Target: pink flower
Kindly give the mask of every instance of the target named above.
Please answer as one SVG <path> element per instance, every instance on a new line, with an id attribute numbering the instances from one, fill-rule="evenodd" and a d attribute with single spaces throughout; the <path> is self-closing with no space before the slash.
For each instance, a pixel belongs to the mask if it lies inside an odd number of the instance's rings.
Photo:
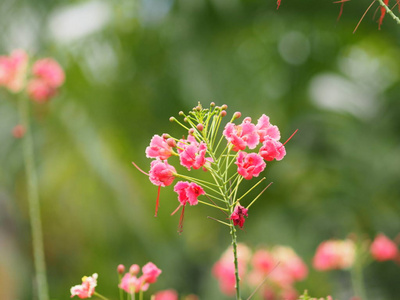
<path id="1" fill-rule="evenodd" d="M 260 138 L 260 143 L 264 142 L 265 138 L 268 137 L 273 139 L 277 141 L 281 138 L 280 133 L 278 127 L 273 125 L 269 123 L 269 117 L 264 114 L 258 119 L 258 122 L 256 128 L 257 132 Z"/>
<path id="2" fill-rule="evenodd" d="M 346 239 L 348 240 L 332 240 L 326 241 L 320 244 L 317 249 L 315 255 L 313 259 L 313 265 L 315 269 L 321 271 L 337 269 L 345 269 L 349 268 L 353 265 L 355 258 L 355 246 L 352 240 Z"/>
<path id="3" fill-rule="evenodd" d="M 159 202 L 160 188 L 163 187 L 170 185 L 173 181 L 175 177 L 176 172 L 175 168 L 167 163 L 157 159 L 158 160 L 153 160 L 151 163 L 151 167 L 149 173 L 149 178 L 152 183 L 158 186 L 157 200 L 156 201 L 155 216 L 157 216 L 158 209 L 159 205 Z"/>
<path id="4" fill-rule="evenodd" d="M 254 149 L 258 145 L 259 141 L 259 136 L 255 125 L 251 123 L 251 119 L 246 117 L 240 125 L 236 125 L 232 123 L 227 123 L 223 132 L 223 135 L 226 137 L 227 141 L 233 145 L 233 151 L 245 150 L 246 146 L 250 149 Z"/>
<path id="5" fill-rule="evenodd" d="M 234 225 L 239 225 L 240 228 L 243 228 L 245 220 L 245 215 L 247 218 L 248 214 L 248 209 L 247 209 L 240 205 L 237 205 L 234 210 L 230 217 L 230 220 L 232 220 Z"/>
<path id="6" fill-rule="evenodd" d="M 165 160 L 171 156 L 173 152 L 173 148 L 169 146 L 166 139 L 158 135 L 154 135 L 152 139 L 151 140 L 150 144 L 151 145 L 146 148 L 146 157 L 151 158 L 157 158 L 161 160 Z"/>
<path id="7" fill-rule="evenodd" d="M 142 268 L 143 276 L 145 282 L 150 284 L 156 282 L 158 277 L 162 272 L 161 270 L 156 267 L 156 265 L 151 262 L 149 262 Z"/>
<path id="8" fill-rule="evenodd" d="M 27 88 L 29 97 L 35 101 L 39 103 L 44 103 L 46 102 L 56 95 L 57 91 L 56 88 L 53 87 L 47 84 L 44 80 L 40 79 L 34 79 L 29 81 Z"/>
<path id="9" fill-rule="evenodd" d="M 12 130 L 12 135 L 16 138 L 21 138 L 25 135 L 26 131 L 26 129 L 23 125 L 19 124 L 15 126 Z"/>
<path id="10" fill-rule="evenodd" d="M 190 183 L 186 182 L 180 181 L 174 186 L 174 191 L 178 193 L 178 202 L 179 200 L 180 204 L 178 207 L 171 215 L 175 214 L 176 210 L 177 212 L 182 205 L 182 210 L 178 227 L 178 232 L 182 232 L 183 230 L 183 226 L 185 206 L 188 201 L 190 205 L 197 205 L 198 203 L 198 197 L 205 194 L 205 192 L 202 187 L 192 182 Z"/>
<path id="11" fill-rule="evenodd" d="M 160 291 L 155 294 L 155 299 L 153 300 L 178 300 L 178 294 L 175 290 L 171 289 L 167 290 Z"/>
<path id="12" fill-rule="evenodd" d="M 225 295 L 232 296 L 235 294 L 235 285 L 236 281 L 235 274 L 235 268 L 234 264 L 233 259 L 232 247 L 229 247 L 223 254 L 219 261 L 215 263 L 212 270 L 213 276 L 217 278 L 221 290 Z M 238 243 L 237 247 L 238 261 L 239 276 L 243 278 L 246 275 L 247 265 L 251 255 L 250 249 L 246 245 Z"/>
<path id="13" fill-rule="evenodd" d="M 259 249 L 261 250 L 256 251 L 253 256 L 252 261 L 253 268 L 266 274 L 268 273 L 275 267 L 276 263 L 271 253 L 268 251 L 264 249 Z"/>
<path id="14" fill-rule="evenodd" d="M 32 70 L 33 74 L 38 78 L 42 79 L 49 86 L 53 88 L 57 88 L 63 84 L 65 79 L 64 71 L 58 63 L 58 62 L 51 58 L 45 58 L 36 61 L 33 65 Z"/>
<path id="15" fill-rule="evenodd" d="M 373 242 L 370 247 L 370 251 L 372 256 L 378 261 L 382 261 L 391 260 L 395 259 L 398 255 L 398 250 L 397 245 L 383 234 L 378 234 L 375 238 Z"/>
<path id="16" fill-rule="evenodd" d="M 121 280 L 121 282 L 118 287 L 122 289 L 126 292 L 131 294 L 132 293 L 137 293 L 141 291 L 146 291 L 149 287 L 149 283 L 146 283 L 143 276 L 139 278 L 129 273 L 126 273 Z"/>
<path id="17" fill-rule="evenodd" d="M 284 271 L 287 281 L 280 282 L 284 285 L 287 284 L 291 284 L 295 281 L 300 281 L 306 278 L 308 274 L 308 269 L 303 261 L 295 252 L 292 248 L 284 246 L 275 246 L 272 250 L 272 254 L 276 262 L 281 264 L 277 267 L 278 271 Z M 272 278 L 275 275 L 271 274 Z"/>
<path id="18" fill-rule="evenodd" d="M 21 91 L 24 86 L 26 74 L 26 70 L 28 62 L 28 56 L 25 51 L 21 50 L 14 50 L 10 56 L 0 56 L 0 86 L 2 85 L 9 89 L 9 90 L 13 92 L 17 92 Z"/>
<path id="19" fill-rule="evenodd" d="M 172 166 L 167 163 L 157 159 L 158 160 L 153 160 L 151 163 L 151 167 L 149 173 L 149 178 L 151 182 L 155 185 L 164 187 L 167 186 L 171 185 L 174 179 L 175 179 L 176 169 Z"/>
<path id="20" fill-rule="evenodd" d="M 207 159 L 205 158 L 207 147 L 205 143 L 203 142 L 198 143 L 192 135 L 189 135 L 187 140 L 181 140 L 177 146 L 181 165 L 185 167 L 189 170 L 192 168 L 195 169 L 199 169 L 207 163 Z"/>
<path id="21" fill-rule="evenodd" d="M 238 166 L 238 173 L 248 180 L 254 177 L 256 177 L 265 169 L 266 165 L 266 164 L 261 156 L 256 153 L 253 153 L 239 152 L 237 159 L 235 164 Z"/>
<path id="22" fill-rule="evenodd" d="M 286 155 L 286 151 L 284 145 L 278 141 L 270 137 L 266 137 L 263 143 L 263 146 L 260 148 L 259 153 L 266 161 L 273 161 L 271 160 L 275 159 L 278 161 L 282 160 L 285 155 Z"/>
<path id="23" fill-rule="evenodd" d="M 82 284 L 80 285 L 73 286 L 70 291 L 71 291 L 71 298 L 75 296 L 77 296 L 82 299 L 89 298 L 93 295 L 95 291 L 95 287 L 97 286 L 97 282 L 98 274 L 97 275 L 96 273 L 91 276 L 87 277 L 88 276 L 84 276 L 82 279 Z"/>
<path id="24" fill-rule="evenodd" d="M 190 183 L 186 182 L 180 181 L 174 186 L 174 191 L 178 193 L 178 199 L 181 204 L 182 205 L 186 205 L 187 201 L 191 205 L 197 205 L 198 203 L 198 197 L 205 194 L 205 192 L 202 187 L 193 182 Z"/>

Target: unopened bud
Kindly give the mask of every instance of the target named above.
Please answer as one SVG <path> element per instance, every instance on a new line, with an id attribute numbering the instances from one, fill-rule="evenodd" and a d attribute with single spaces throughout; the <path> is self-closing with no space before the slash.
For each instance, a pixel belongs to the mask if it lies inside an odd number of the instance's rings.
<path id="1" fill-rule="evenodd" d="M 203 124 L 199 124 L 196 126 L 197 130 L 202 131 L 203 131 L 204 127 Z"/>
<path id="2" fill-rule="evenodd" d="M 118 275 L 119 274 L 123 274 L 125 271 L 125 266 L 121 264 L 119 264 L 117 268 Z"/>
<path id="3" fill-rule="evenodd" d="M 233 116 L 233 118 L 234 120 L 240 118 L 241 116 L 241 112 L 235 112 Z"/>
<path id="4" fill-rule="evenodd" d="M 181 110 L 179 113 L 180 116 L 183 116 L 184 114 L 183 110 L 182 112 Z"/>
<path id="5" fill-rule="evenodd" d="M 162 138 L 165 139 L 171 138 L 170 137 L 170 135 L 165 133 L 163 135 L 162 133 Z"/>
<path id="6" fill-rule="evenodd" d="M 221 111 L 220 115 L 221 117 L 225 117 L 227 113 L 226 111 Z"/>
<path id="7" fill-rule="evenodd" d="M 212 101 L 210 104 L 211 107 L 214 107 L 215 105 L 214 101 L 213 103 Z"/>
<path id="8" fill-rule="evenodd" d="M 225 110 L 229 107 L 225 104 L 221 106 L 222 111 L 223 110 Z"/>
<path id="9" fill-rule="evenodd" d="M 175 117 L 170 117 L 169 120 L 170 122 L 174 122 L 176 120 Z"/>
<path id="10" fill-rule="evenodd" d="M 187 122 L 188 121 L 186 117 L 182 120 L 185 122 Z"/>
<path id="11" fill-rule="evenodd" d="M 173 148 L 176 147 L 176 141 L 172 138 L 168 138 L 167 140 L 167 144 L 171 147 Z"/>
<path id="12" fill-rule="evenodd" d="M 194 129 L 192 128 L 190 128 L 188 132 L 190 134 L 188 135 L 193 135 L 194 133 Z"/>
<path id="13" fill-rule="evenodd" d="M 134 276 L 138 274 L 140 270 L 140 269 L 139 265 L 135 264 L 131 265 L 131 266 L 129 270 L 129 273 Z"/>

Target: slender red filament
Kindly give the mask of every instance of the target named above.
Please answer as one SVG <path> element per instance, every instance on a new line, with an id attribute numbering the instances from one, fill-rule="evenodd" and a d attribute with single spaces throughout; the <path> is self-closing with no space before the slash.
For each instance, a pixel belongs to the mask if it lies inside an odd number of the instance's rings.
<path id="1" fill-rule="evenodd" d="M 182 205 L 181 203 L 171 214 L 172 217 L 178 210 L 179 210 Z"/>
<path id="2" fill-rule="evenodd" d="M 183 205 L 180 218 L 178 228 L 179 235 L 180 234 L 183 232 L 183 225 L 184 217 L 185 205 Z"/>
<path id="3" fill-rule="evenodd" d="M 158 210 L 159 204 L 159 199 L 161 187 L 161 184 L 160 186 L 159 184 L 158 189 L 156 204 L 155 213 L 155 217 L 157 217 Z"/>
<path id="4" fill-rule="evenodd" d="M 139 171 L 148 176 L 149 176 L 149 174 L 145 172 L 141 169 L 133 162 L 132 163 Z"/>
<path id="5" fill-rule="evenodd" d="M 283 146 L 297 133 L 298 129 L 297 128 L 294 132 L 282 145 Z"/>

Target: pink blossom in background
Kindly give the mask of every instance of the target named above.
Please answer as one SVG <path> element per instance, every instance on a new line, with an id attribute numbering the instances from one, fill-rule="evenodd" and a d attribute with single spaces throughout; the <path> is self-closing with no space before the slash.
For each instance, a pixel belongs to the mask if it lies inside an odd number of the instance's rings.
<path id="1" fill-rule="evenodd" d="M 281 262 L 277 267 L 278 271 L 280 269 L 284 271 L 284 272 L 288 278 L 290 284 L 294 282 L 303 280 L 307 277 L 308 273 L 308 269 L 306 265 L 303 261 L 295 252 L 292 248 L 284 246 L 275 246 L 271 251 L 274 258 L 275 262 Z M 270 275 L 273 276 L 273 274 Z"/>
<path id="2" fill-rule="evenodd" d="M 171 289 L 167 290 L 160 291 L 155 294 L 155 299 L 153 300 L 178 300 L 178 294 L 175 290 Z"/>
<path id="3" fill-rule="evenodd" d="M 265 169 L 266 165 L 262 157 L 256 153 L 248 153 L 241 151 L 238 155 L 235 163 L 238 167 L 237 172 L 246 179 L 249 180 L 253 178 L 254 177 L 258 177 L 260 173 L 261 172 Z"/>
<path id="4" fill-rule="evenodd" d="M 258 122 L 256 126 L 256 129 L 260 139 L 260 143 L 264 142 L 264 140 L 268 137 L 269 137 L 277 141 L 280 140 L 280 133 L 278 127 L 271 124 L 270 125 L 269 117 L 264 114 L 258 119 Z"/>
<path id="5" fill-rule="evenodd" d="M 236 125 L 232 123 L 227 123 L 223 132 L 223 135 L 226 137 L 227 141 L 233 145 L 233 151 L 245 150 L 246 146 L 250 149 L 254 149 L 258 145 L 259 141 L 259 136 L 255 125 L 251 123 L 251 118 L 246 118 L 240 125 Z"/>
<path id="6" fill-rule="evenodd" d="M 51 58 L 45 58 L 36 61 L 33 65 L 32 69 L 32 73 L 33 73 L 35 77 L 42 79 L 45 83 L 51 87 L 56 88 L 60 87 L 64 83 L 65 77 L 64 71 L 58 63 L 58 62 Z"/>
<path id="7" fill-rule="evenodd" d="M 259 153 L 266 161 L 271 161 L 275 159 L 278 161 L 282 160 L 286 154 L 286 151 L 284 146 L 278 141 L 267 136 L 263 143 L 263 146 L 260 148 Z"/>
<path id="8" fill-rule="evenodd" d="M 217 278 L 221 290 L 225 295 L 232 296 L 235 294 L 235 281 L 236 283 L 235 274 L 235 269 L 233 259 L 232 246 L 226 250 L 218 261 L 214 265 L 212 270 L 213 276 Z M 237 246 L 238 261 L 239 275 L 242 279 L 246 275 L 247 269 L 247 265 L 250 259 L 251 255 L 251 251 L 246 245 L 239 243 Z"/>
<path id="9" fill-rule="evenodd" d="M 240 205 L 237 205 L 235 208 L 233 213 L 231 214 L 230 219 L 233 220 L 233 224 L 236 226 L 237 225 L 239 225 L 240 228 L 243 228 L 245 220 L 245 215 L 247 218 L 248 214 L 248 209 L 247 209 Z"/>
<path id="10" fill-rule="evenodd" d="M 142 268 L 143 276 L 145 282 L 150 284 L 156 282 L 158 277 L 162 272 L 154 263 L 150 262 L 149 263 L 148 263 Z"/>
<path id="11" fill-rule="evenodd" d="M 24 87 L 26 74 L 26 70 L 28 63 L 28 57 L 27 53 L 23 50 L 17 49 L 12 52 L 9 56 L 0 56 L 0 86 L 2 85 L 9 89 L 9 90 L 13 92 L 17 92 L 21 91 Z"/>
<path id="12" fill-rule="evenodd" d="M 395 259 L 398 255 L 399 253 L 397 245 L 391 240 L 383 234 L 381 233 L 376 236 L 370 247 L 370 252 L 374 259 L 378 261 L 382 261 L 391 260 Z"/>
<path id="13" fill-rule="evenodd" d="M 198 143 L 195 138 L 190 134 L 186 140 L 182 139 L 177 144 L 180 161 L 181 165 L 185 167 L 189 170 L 192 168 L 194 169 L 198 169 L 205 165 L 207 161 L 206 156 L 207 147 L 204 142 Z"/>
<path id="14" fill-rule="evenodd" d="M 265 249 L 258 249 L 254 254 L 252 258 L 252 265 L 254 269 L 262 272 L 266 274 L 268 273 L 275 267 L 276 263 L 271 253 Z"/>
<path id="15" fill-rule="evenodd" d="M 119 284 L 119 288 L 123 289 L 125 292 L 130 293 L 137 293 L 141 291 L 147 291 L 149 287 L 149 283 L 145 281 L 143 276 L 142 276 L 138 278 L 130 273 L 126 273 L 121 280 L 121 283 Z"/>
<path id="16" fill-rule="evenodd" d="M 169 165 L 166 161 L 162 161 L 157 159 L 158 160 L 153 160 L 151 163 L 151 167 L 149 173 L 149 178 L 151 182 L 155 185 L 164 187 L 167 186 L 171 185 L 175 178 L 176 170 L 173 166 Z"/>
<path id="17" fill-rule="evenodd" d="M 57 92 L 56 88 L 50 86 L 44 81 L 40 79 L 33 79 L 28 82 L 28 84 L 27 88 L 29 97 L 33 100 L 38 103 L 44 103 L 48 101 L 53 97 L 55 96 Z"/>
<path id="18" fill-rule="evenodd" d="M 12 130 L 12 135 L 16 138 L 21 138 L 25 135 L 26 131 L 26 129 L 23 125 L 19 124 L 15 126 Z"/>
<path id="19" fill-rule="evenodd" d="M 82 299 L 89 298 L 93 295 L 95 291 L 95 287 L 97 286 L 97 282 L 98 274 L 97 275 L 96 273 L 91 276 L 84 276 L 82 279 L 82 284 L 80 285 L 73 286 L 70 291 L 71 293 L 71 298 L 75 296 L 77 296 Z"/>
<path id="20" fill-rule="evenodd" d="M 146 157 L 151 158 L 157 158 L 161 160 L 165 160 L 171 156 L 173 152 L 173 148 L 169 146 L 166 139 L 158 135 L 154 135 L 152 139 L 151 140 L 150 144 L 151 145 L 146 148 Z"/>
<path id="21" fill-rule="evenodd" d="M 355 245 L 353 241 L 349 239 L 344 240 L 332 240 L 326 241 L 320 244 L 317 249 L 315 255 L 313 259 L 313 265 L 315 269 L 321 271 L 337 269 L 345 269 L 349 268 L 353 265 L 355 258 Z"/>

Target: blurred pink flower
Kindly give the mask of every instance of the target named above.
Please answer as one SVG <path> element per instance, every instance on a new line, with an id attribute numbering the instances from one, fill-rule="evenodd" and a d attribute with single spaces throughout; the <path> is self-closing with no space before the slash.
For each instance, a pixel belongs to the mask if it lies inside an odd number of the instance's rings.
<path id="1" fill-rule="evenodd" d="M 332 240 L 326 241 L 320 244 L 317 249 L 315 255 L 313 259 L 313 265 L 315 269 L 321 271 L 337 269 L 345 269 L 349 268 L 353 265 L 355 258 L 355 245 L 353 241 L 349 239 L 344 240 Z"/>
<path id="2" fill-rule="evenodd" d="M 387 237 L 384 234 L 380 233 L 375 238 L 373 242 L 370 247 L 370 250 L 372 257 L 378 261 L 394 260 L 397 257 L 399 253 L 397 245 L 391 240 Z"/>
<path id="3" fill-rule="evenodd" d="M 38 78 L 42 79 L 48 85 L 53 88 L 58 88 L 64 83 L 65 77 L 64 71 L 58 63 L 58 62 L 51 58 L 45 58 L 36 61 L 33 65 L 32 69 L 32 73 Z"/>
<path id="4" fill-rule="evenodd" d="M 259 136 L 255 125 L 251 123 L 251 119 L 246 117 L 240 125 L 236 125 L 230 122 L 226 124 L 223 134 L 226 137 L 227 141 L 233 145 L 233 151 L 245 150 L 246 146 L 250 149 L 254 149 L 258 145 L 259 141 Z"/>
<path id="5" fill-rule="evenodd" d="M 230 218 L 233 222 L 234 226 L 239 225 L 240 228 L 243 228 L 245 220 L 245 215 L 247 218 L 248 214 L 248 209 L 247 209 L 240 205 L 237 205 L 234 210 L 230 217 Z"/>
<path id="6" fill-rule="evenodd" d="M 256 153 L 248 153 L 241 151 L 238 155 L 235 163 L 238 167 L 238 173 L 248 180 L 252 179 L 254 177 L 258 177 L 260 173 L 261 172 L 265 169 L 266 165 L 266 164 L 261 156 Z"/>
<path id="7" fill-rule="evenodd" d="M 143 275 L 139 278 L 129 273 L 126 273 L 121 280 L 121 282 L 118 287 L 122 289 L 126 292 L 131 294 L 132 293 L 137 293 L 141 291 L 141 290 L 146 292 L 149 287 L 149 283 L 145 281 Z"/>
<path id="8" fill-rule="evenodd" d="M 165 160 L 171 156 L 173 152 L 173 148 L 169 146 L 166 139 L 158 135 L 154 135 L 152 139 L 151 140 L 150 144 L 151 145 L 146 148 L 146 157 L 151 158 L 157 158 L 161 160 Z"/>
<path id="9" fill-rule="evenodd" d="M 175 179 L 176 169 L 171 165 L 169 165 L 165 160 L 164 162 L 160 160 L 156 159 L 151 162 L 151 167 L 149 173 L 149 178 L 151 182 L 155 185 L 164 187 L 167 186 L 171 185 L 174 179 Z"/>
<path id="10" fill-rule="evenodd" d="M 258 119 L 258 122 L 256 128 L 257 132 L 260 138 L 260 143 L 264 142 L 265 138 L 268 137 L 278 141 L 281 138 L 280 133 L 278 127 L 273 125 L 269 123 L 269 117 L 264 114 Z"/>
<path id="11" fill-rule="evenodd" d="M 44 103 L 46 102 L 56 95 L 57 91 L 54 87 L 48 85 L 44 80 L 40 79 L 33 79 L 28 82 L 28 84 L 27 88 L 29 97 L 33 100 L 39 103 Z"/>
<path id="12" fill-rule="evenodd" d="M 259 153 L 266 161 L 272 161 L 274 158 L 278 161 L 282 160 L 286 154 L 286 151 L 284 146 L 278 141 L 270 137 L 266 137 L 263 143 L 263 146 L 260 148 Z"/>
<path id="13" fill-rule="evenodd" d="M 157 267 L 154 263 L 150 262 L 148 263 L 142 268 L 143 276 L 145 282 L 150 284 L 156 282 L 158 277 L 162 272 L 161 270 L 157 268 Z"/>
<path id="14" fill-rule="evenodd" d="M 80 285 L 73 286 L 70 291 L 71 291 L 71 298 L 75 296 L 77 296 L 82 299 L 89 298 L 93 295 L 95 291 L 95 287 L 97 286 L 97 282 L 98 274 L 96 273 L 91 276 L 84 276 L 82 279 L 82 284 Z"/>
<path id="15" fill-rule="evenodd" d="M 155 294 L 155 299 L 153 300 L 178 300 L 178 294 L 175 290 L 171 289 L 166 290 L 160 291 Z"/>
<path id="16" fill-rule="evenodd" d="M 15 126 L 12 130 L 12 135 L 16 138 L 21 138 L 25 135 L 26 131 L 25 127 L 23 125 L 19 124 Z"/>
<path id="17" fill-rule="evenodd" d="M 10 91 L 14 92 L 18 92 L 22 90 L 25 84 L 26 70 L 28 62 L 28 57 L 27 53 L 23 50 L 17 49 L 12 52 L 9 56 L 0 56 L 0 86 L 2 85 L 9 89 Z"/>
<path id="18" fill-rule="evenodd" d="M 212 272 L 213 276 L 217 278 L 221 290 L 225 295 L 232 296 L 235 294 L 235 285 L 236 281 L 235 274 L 235 269 L 233 259 L 232 246 L 230 246 L 223 254 L 219 260 L 214 264 Z M 244 244 L 239 243 L 237 246 L 238 261 L 239 275 L 242 279 L 245 275 L 247 270 L 247 265 L 250 259 L 251 255 L 251 250 Z"/>

